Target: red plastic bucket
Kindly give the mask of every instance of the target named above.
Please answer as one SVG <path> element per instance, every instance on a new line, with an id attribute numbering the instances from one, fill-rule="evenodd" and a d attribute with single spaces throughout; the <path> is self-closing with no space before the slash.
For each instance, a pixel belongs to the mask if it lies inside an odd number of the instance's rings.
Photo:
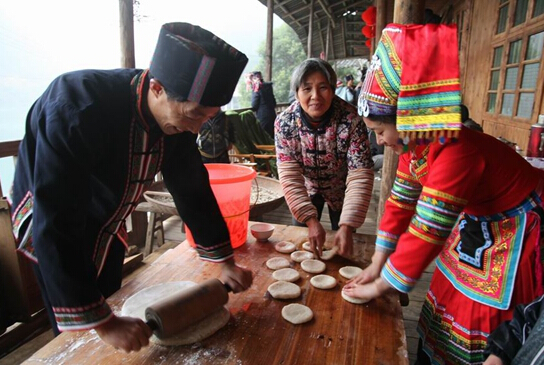
<path id="1" fill-rule="evenodd" d="M 209 174 L 210 183 L 223 217 L 229 230 L 231 243 L 234 249 L 246 243 L 249 218 L 251 191 L 252 180 L 256 177 L 256 172 L 251 168 L 233 164 L 210 163 L 205 165 Z M 186 228 L 186 237 L 192 247 L 196 247 L 193 237 L 187 226 Z"/>

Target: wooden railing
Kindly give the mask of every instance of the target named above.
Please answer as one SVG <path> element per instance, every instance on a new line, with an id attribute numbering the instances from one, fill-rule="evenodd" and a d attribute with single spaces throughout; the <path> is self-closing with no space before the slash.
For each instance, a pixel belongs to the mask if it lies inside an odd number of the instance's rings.
<path id="1" fill-rule="evenodd" d="M 15 164 L 18 153 L 18 148 L 20 143 L 20 139 L 15 141 L 10 141 L 0 142 L 0 158 L 13 157 Z M 1 185 L 1 175 L 0 178 L 0 197 L 4 196 Z"/>

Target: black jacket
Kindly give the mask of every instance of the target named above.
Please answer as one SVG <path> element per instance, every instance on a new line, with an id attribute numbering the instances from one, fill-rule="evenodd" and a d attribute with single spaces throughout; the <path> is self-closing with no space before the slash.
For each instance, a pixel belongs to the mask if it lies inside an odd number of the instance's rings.
<path id="1" fill-rule="evenodd" d="M 491 333 L 487 340 L 487 346 L 485 350 L 485 359 L 491 354 L 493 354 L 501 358 L 505 365 L 544 365 L 544 360 L 544 294 L 528 305 L 518 305 L 515 310 L 512 320 L 503 323 Z"/>
<path id="2" fill-rule="evenodd" d="M 265 131 L 273 137 L 274 137 L 274 122 L 276 118 L 276 114 L 275 110 L 276 102 L 273 92 L 272 82 L 263 82 L 260 86 L 259 91 L 252 93 L 252 110 L 256 112 L 257 119 Z"/>

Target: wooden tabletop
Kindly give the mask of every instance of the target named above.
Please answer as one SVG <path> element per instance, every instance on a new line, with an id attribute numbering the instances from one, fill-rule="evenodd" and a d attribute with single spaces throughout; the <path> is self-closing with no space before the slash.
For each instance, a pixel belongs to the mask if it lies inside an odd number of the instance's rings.
<path id="1" fill-rule="evenodd" d="M 336 288 L 329 290 L 315 289 L 309 282 L 313 275 L 302 271 L 299 263 L 291 262 L 291 266 L 300 272 L 301 277 L 296 283 L 303 289 L 300 298 L 292 300 L 274 300 L 267 291 L 267 287 L 274 282 L 270 271 L 265 264 L 268 259 L 275 256 L 290 256 L 274 251 L 273 244 L 283 240 L 288 240 L 300 246 L 307 238 L 307 228 L 277 225 L 269 243 L 257 243 L 248 231 L 247 243 L 235 250 L 236 262 L 253 270 L 254 276 L 253 286 L 243 293 L 231 294 L 227 306 L 232 316 L 227 325 L 207 339 L 194 345 L 167 347 L 152 344 L 138 352 L 127 354 L 103 343 L 94 331 L 63 333 L 29 358 L 24 364 L 195 364 L 229 364 L 244 365 L 267 364 L 303 365 L 366 364 L 408 364 L 408 355 L 402 313 L 397 294 L 392 293 L 363 305 L 350 304 L 341 298 L 341 288 L 347 281 L 337 273 L 341 267 L 348 265 L 366 267 L 373 252 L 375 236 L 353 234 L 362 257 L 357 263 L 338 256 L 326 262 L 327 268 L 324 273 L 335 277 L 339 283 Z M 213 277 L 220 277 L 219 265 L 202 261 L 186 241 L 161 256 L 146 270 L 125 285 L 107 300 L 114 312 L 119 314 L 125 300 L 133 294 L 147 287 L 166 281 L 189 281 L 200 282 Z M 281 315 L 281 309 L 289 303 L 298 303 L 306 305 L 314 311 L 314 318 L 306 324 L 294 325 L 284 320 Z M 327 241 L 332 242 L 334 232 L 327 232 Z"/>

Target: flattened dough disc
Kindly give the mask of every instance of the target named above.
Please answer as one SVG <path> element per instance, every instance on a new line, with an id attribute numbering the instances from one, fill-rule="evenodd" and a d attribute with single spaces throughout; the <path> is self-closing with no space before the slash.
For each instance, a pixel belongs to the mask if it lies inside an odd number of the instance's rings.
<path id="1" fill-rule="evenodd" d="M 276 280 L 281 281 L 293 282 L 297 281 L 300 277 L 300 275 L 297 270 L 290 268 L 284 268 L 275 271 L 272 273 L 272 277 Z"/>
<path id="2" fill-rule="evenodd" d="M 290 282 L 284 281 L 278 281 L 268 286 L 268 291 L 273 298 L 280 299 L 291 299 L 298 298 L 301 294 L 301 290 L 299 286 Z"/>
<path id="3" fill-rule="evenodd" d="M 191 344 L 203 340 L 212 335 L 227 324 L 230 318 L 230 312 L 224 306 L 217 311 L 195 324 L 188 327 L 182 332 L 175 336 L 167 338 L 161 339 L 153 335 L 149 341 L 157 344 L 167 346 L 174 346 Z M 196 283 L 189 281 L 178 281 L 176 282 L 167 282 L 146 288 L 136 293 L 127 299 L 123 305 L 121 315 L 124 316 L 137 317 L 145 321 L 145 309 L 164 297 L 194 286 Z"/>
<path id="4" fill-rule="evenodd" d="M 309 321 L 313 318 L 313 314 L 312 310 L 308 307 L 303 305 L 294 303 L 295 304 L 289 304 L 282 308 L 282 317 L 286 320 L 294 324 L 301 324 Z"/>
<path id="5" fill-rule="evenodd" d="M 342 298 L 348 302 L 355 304 L 363 304 L 368 302 L 368 300 L 359 299 L 357 298 L 351 297 L 347 295 L 342 291 L 341 294 Z"/>
<path id="6" fill-rule="evenodd" d="M 274 245 L 275 250 L 281 253 L 290 253 L 294 251 L 295 251 L 296 247 L 294 243 L 287 241 L 282 241 Z"/>
<path id="7" fill-rule="evenodd" d="M 266 265 L 269 269 L 276 270 L 284 268 L 288 268 L 290 265 L 289 261 L 284 257 L 274 257 L 267 260 Z"/>
<path id="8" fill-rule="evenodd" d="M 326 270 L 326 265 L 324 262 L 317 260 L 313 259 L 309 259 L 301 262 L 301 268 L 305 271 L 310 273 L 317 274 L 321 273 Z"/>
<path id="9" fill-rule="evenodd" d="M 330 289 L 334 288 L 337 284 L 337 280 L 333 277 L 328 275 L 326 275 L 320 274 L 322 275 L 317 275 L 313 277 L 310 279 L 310 283 L 315 287 L 319 289 Z"/>
<path id="10" fill-rule="evenodd" d="M 347 279 L 352 279 L 363 271 L 360 267 L 354 266 L 345 266 L 339 269 L 339 271 L 340 275 Z"/>
<path id="11" fill-rule="evenodd" d="M 304 251 L 296 251 L 290 254 L 291 259 L 296 262 L 301 262 L 308 259 L 313 259 L 314 255 L 312 252 Z"/>

